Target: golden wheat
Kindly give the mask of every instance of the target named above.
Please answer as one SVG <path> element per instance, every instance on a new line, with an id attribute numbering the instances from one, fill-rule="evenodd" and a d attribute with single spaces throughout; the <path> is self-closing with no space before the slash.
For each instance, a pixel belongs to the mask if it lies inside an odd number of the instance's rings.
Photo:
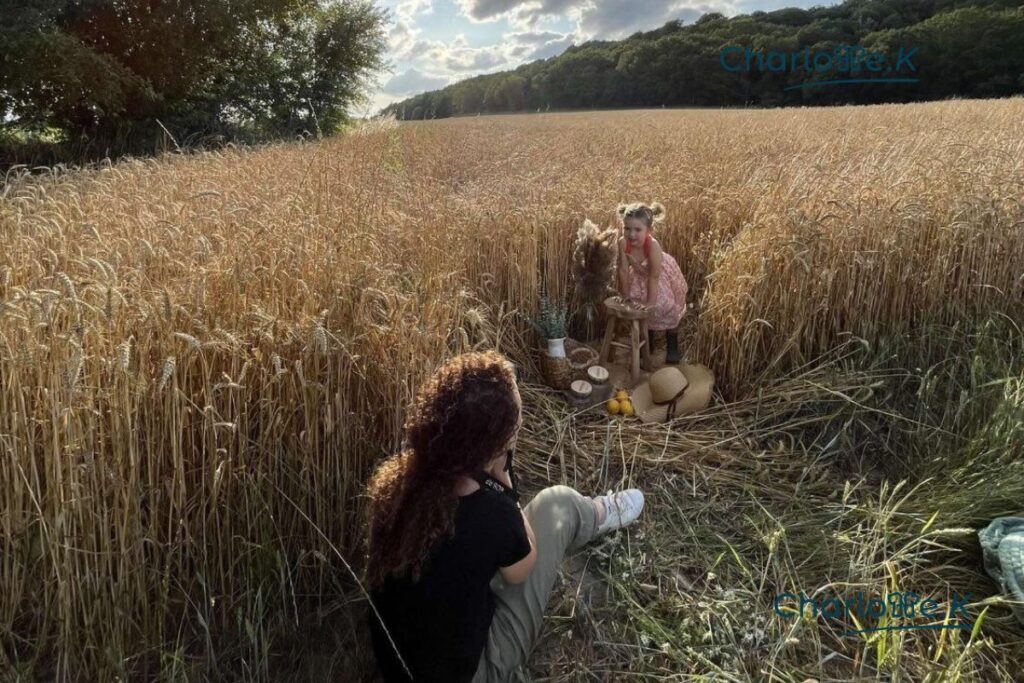
<path id="1" fill-rule="evenodd" d="M 417 387 L 448 354 L 495 346 L 535 371 L 534 344 L 514 312 L 534 312 L 542 285 L 577 308 L 571 277 L 574 242 L 584 219 L 611 226 L 620 201 L 658 200 L 668 212 L 656 236 L 682 266 L 695 305 L 683 328 L 689 356 L 715 368 L 724 397 L 737 400 L 730 416 L 666 436 L 672 447 L 646 452 L 649 463 L 686 473 L 694 464 L 689 452 L 736 458 L 717 429 L 740 414 L 752 429 L 777 412 L 757 407 L 750 392 L 762 382 L 856 336 L 869 345 L 884 334 L 917 334 L 928 321 L 956 322 L 996 311 L 1024 315 L 1024 99 L 765 111 L 650 111 L 499 117 L 365 126 L 356 133 L 318 142 L 169 156 L 10 182 L 0 200 L 0 632 L 25 652 L 59 653 L 52 664 L 58 677 L 111 678 L 159 671 L 162 651 L 183 657 L 206 630 L 250 627 L 253 651 L 237 655 L 248 665 L 270 641 L 259 622 L 267 603 L 287 616 L 289 593 L 317 593 L 335 571 L 319 529 L 347 554 L 356 554 L 364 477 L 376 460 L 399 447 L 405 413 Z M 557 462 L 527 465 L 548 480 L 572 481 L 574 470 L 599 467 L 602 426 L 566 444 L 560 429 L 534 426 L 535 452 L 559 454 Z M 821 396 L 814 383 L 794 387 L 794 400 Z M 576 317 L 576 337 L 597 330 Z"/>

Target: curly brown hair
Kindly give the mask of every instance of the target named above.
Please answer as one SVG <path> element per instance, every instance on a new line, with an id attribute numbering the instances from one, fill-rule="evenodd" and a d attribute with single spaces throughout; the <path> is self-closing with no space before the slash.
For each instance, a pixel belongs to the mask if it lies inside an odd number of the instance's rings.
<path id="1" fill-rule="evenodd" d="M 404 441 L 402 451 L 379 464 L 370 479 L 367 492 L 370 498 L 365 580 L 371 589 L 381 586 L 390 573 L 399 576 L 410 573 L 413 581 L 419 580 L 423 564 L 436 543 L 453 533 L 457 498 L 455 485 L 459 475 L 468 475 L 486 466 L 509 443 L 519 427 L 521 415 L 514 365 L 500 353 L 487 351 L 466 353 L 450 359 L 421 388 L 404 425 Z"/>

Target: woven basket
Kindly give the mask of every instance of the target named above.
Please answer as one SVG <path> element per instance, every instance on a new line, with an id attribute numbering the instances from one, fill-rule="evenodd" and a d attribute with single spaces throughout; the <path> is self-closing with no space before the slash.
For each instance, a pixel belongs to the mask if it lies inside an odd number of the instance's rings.
<path id="1" fill-rule="evenodd" d="M 544 380 L 547 385 L 553 388 L 561 390 L 569 389 L 573 378 L 572 371 L 568 358 L 554 358 L 550 356 L 543 349 L 541 352 L 541 367 Z"/>
<path id="2" fill-rule="evenodd" d="M 591 366 L 597 363 L 599 356 L 598 351 L 583 343 L 568 337 L 565 341 L 566 352 L 572 375 L 572 379 L 579 379 L 588 380 L 587 371 Z"/>

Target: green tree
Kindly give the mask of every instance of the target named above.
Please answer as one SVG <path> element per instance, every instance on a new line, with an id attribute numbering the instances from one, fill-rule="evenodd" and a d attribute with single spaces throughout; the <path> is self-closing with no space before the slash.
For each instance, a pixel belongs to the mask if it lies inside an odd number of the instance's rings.
<path id="1" fill-rule="evenodd" d="M 509 111 L 521 111 L 525 108 L 526 99 L 527 81 L 519 75 L 511 75 L 503 80 L 501 84 L 501 93 L 504 104 L 504 110 Z"/>
<path id="2" fill-rule="evenodd" d="M 56 127 L 69 138 L 87 137 L 101 145 L 120 137 L 149 141 L 161 123 L 182 141 L 190 136 L 214 133 L 230 136 L 272 137 L 304 130 L 330 132 L 346 119 L 349 106 L 364 101 L 370 76 L 383 66 L 385 15 L 368 0 L 154 0 L 127 2 L 120 0 L 12 0 L 0 28 L 0 108 L 14 120 L 0 125 L 39 129 Z"/>

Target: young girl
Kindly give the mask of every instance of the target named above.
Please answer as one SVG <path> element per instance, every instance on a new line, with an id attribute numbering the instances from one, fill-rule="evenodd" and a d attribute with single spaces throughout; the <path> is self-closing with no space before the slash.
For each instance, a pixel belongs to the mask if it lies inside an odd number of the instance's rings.
<path id="1" fill-rule="evenodd" d="M 375 609 L 368 612 L 373 646 L 384 680 L 423 683 L 503 683 L 529 656 L 542 629 L 544 610 L 565 554 L 637 519 L 645 502 L 638 488 L 592 499 L 564 485 L 546 487 L 521 509 L 506 463 L 507 454 L 513 449 L 522 420 L 522 404 L 513 365 L 496 351 L 465 353 L 446 362 L 422 388 L 406 422 L 403 451 L 379 464 L 368 486 L 370 502 L 366 580 Z"/>
<path id="2" fill-rule="evenodd" d="M 623 236 L 619 241 L 618 275 L 620 295 L 648 308 L 648 346 L 653 349 L 654 331 L 666 330 L 666 364 L 677 364 L 680 360 L 677 328 L 686 310 L 687 283 L 676 261 L 671 255 L 664 252 L 660 244 L 652 235 L 653 224 L 663 222 L 665 214 L 664 208 L 658 201 L 649 205 L 637 202 L 617 206 L 617 212 L 623 224 Z"/>

